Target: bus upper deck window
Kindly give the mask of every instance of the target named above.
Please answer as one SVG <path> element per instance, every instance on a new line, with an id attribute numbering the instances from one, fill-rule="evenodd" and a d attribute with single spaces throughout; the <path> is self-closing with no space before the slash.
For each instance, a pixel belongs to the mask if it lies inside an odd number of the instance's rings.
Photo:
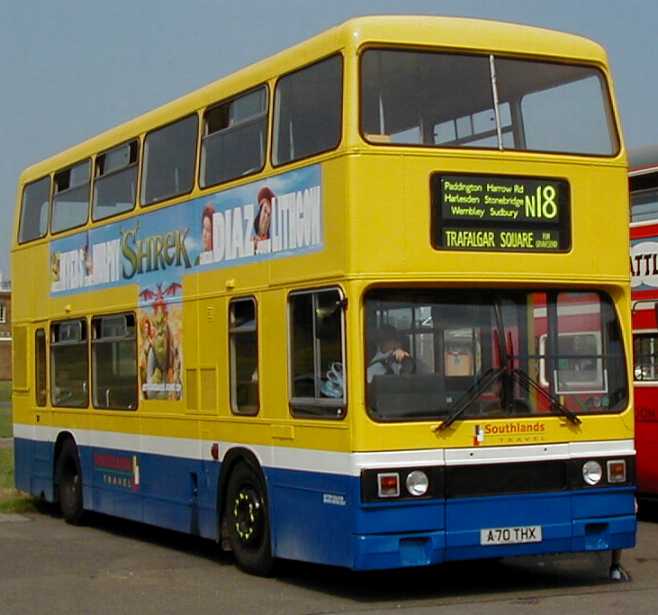
<path id="1" fill-rule="evenodd" d="M 592 155 L 612 155 L 619 149 L 605 80 L 600 72 L 593 67 L 501 58 L 496 58 L 495 65 L 499 101 L 508 103 L 521 120 L 515 128 L 514 146 L 506 145 L 507 149 L 525 149 L 533 151 L 578 153 Z"/>
<path id="2" fill-rule="evenodd" d="M 248 175 L 262 170 L 264 164 L 267 139 L 267 87 L 261 87 L 255 90 L 208 110 L 204 118 L 204 134 L 202 142 L 201 174 L 200 183 L 203 188 Z"/>
<path id="3" fill-rule="evenodd" d="M 95 175 L 92 204 L 92 219 L 95 221 L 110 217 L 134 208 L 136 197 L 137 172 L 139 153 L 139 144 L 136 139 L 128 143 L 121 145 L 97 156 L 95 166 Z"/>
<path id="4" fill-rule="evenodd" d="M 274 113 L 273 165 L 279 165 L 333 149 L 337 146 L 341 139 L 342 71 L 342 56 L 336 55 L 283 77 L 278 81 L 275 92 Z"/>
<path id="5" fill-rule="evenodd" d="M 24 189 L 21 212 L 19 236 L 19 242 L 22 243 L 43 237 L 47 233 L 48 225 L 48 209 L 50 193 L 50 177 L 45 177 L 27 185 Z"/>
<path id="6" fill-rule="evenodd" d="M 190 192 L 194 184 L 194 175 L 198 119 L 196 113 L 176 122 L 150 132 L 146 137 L 144 147 L 141 198 L 142 204 L 147 205 Z"/>
<path id="7" fill-rule="evenodd" d="M 83 162 L 55 174 L 51 228 L 52 232 L 59 232 L 86 224 L 88 217 L 90 182 L 90 160 Z"/>
<path id="8" fill-rule="evenodd" d="M 593 66 L 501 57 L 488 54 L 467 54 L 387 49 L 368 49 L 361 55 L 361 130 L 365 140 L 375 145 L 387 144 L 463 148 L 507 149 L 603 156 L 614 156 L 619 146 L 605 75 Z"/>

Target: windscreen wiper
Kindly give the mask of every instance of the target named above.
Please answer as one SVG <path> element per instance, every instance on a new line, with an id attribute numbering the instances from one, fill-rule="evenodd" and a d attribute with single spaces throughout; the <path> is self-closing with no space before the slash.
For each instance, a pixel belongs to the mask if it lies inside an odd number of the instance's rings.
<path id="1" fill-rule="evenodd" d="M 552 410 L 556 410 L 565 416 L 572 424 L 577 425 L 582 423 L 581 419 L 573 412 L 560 403 L 557 397 L 553 395 L 532 378 L 524 371 L 516 367 L 512 373 L 517 377 L 518 381 L 529 393 L 531 389 L 547 401 L 548 401 Z"/>
<path id="2" fill-rule="evenodd" d="M 456 403 L 454 411 L 440 423 L 436 429 L 438 431 L 443 431 L 449 427 L 455 420 L 459 418 L 478 397 L 492 385 L 505 370 L 504 366 L 496 369 L 491 368 L 484 373 L 460 398 Z"/>
<path id="3" fill-rule="evenodd" d="M 443 431 L 449 427 L 456 419 L 460 417 L 473 402 L 497 380 L 499 376 L 508 370 L 509 363 L 509 359 L 502 332 L 502 314 L 500 305 L 497 301 L 493 306 L 495 316 L 497 323 L 497 333 L 494 338 L 501 363 L 501 367 L 497 368 L 491 368 L 484 373 L 461 397 L 457 402 L 455 410 L 437 426 L 436 431 Z"/>
<path id="4" fill-rule="evenodd" d="M 436 431 L 443 431 L 462 415 L 471 404 L 498 379 L 501 374 L 506 371 L 505 368 L 490 369 L 479 380 L 466 391 L 458 401 L 454 411 L 437 426 Z M 581 419 L 573 412 L 560 403 L 556 397 L 547 391 L 537 382 L 521 369 L 512 369 L 512 376 L 517 378 L 520 385 L 524 387 L 528 392 L 532 389 L 534 391 L 549 403 L 552 410 L 556 410 L 567 418 L 572 424 L 577 425 L 582 423 Z"/>

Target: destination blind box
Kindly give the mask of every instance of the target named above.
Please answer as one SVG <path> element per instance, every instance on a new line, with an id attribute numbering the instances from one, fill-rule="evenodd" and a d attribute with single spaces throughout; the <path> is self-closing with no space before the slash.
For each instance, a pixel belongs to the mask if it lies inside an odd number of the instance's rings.
<path id="1" fill-rule="evenodd" d="M 570 204 L 569 184 L 566 180 L 548 178 L 466 174 L 450 175 L 436 173 L 431 176 L 431 195 L 432 213 L 431 236 L 433 248 L 441 250 L 493 251 L 506 252 L 567 252 L 571 247 Z"/>

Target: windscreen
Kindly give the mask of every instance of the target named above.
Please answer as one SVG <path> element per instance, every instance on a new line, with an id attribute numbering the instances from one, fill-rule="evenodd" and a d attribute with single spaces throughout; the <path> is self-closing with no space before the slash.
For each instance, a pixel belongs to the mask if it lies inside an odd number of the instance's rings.
<path id="1" fill-rule="evenodd" d="M 618 150 L 618 142 L 610 108 L 608 88 L 599 69 L 588 66 L 464 54 L 371 49 L 363 52 L 361 66 L 361 127 L 365 138 L 372 143 L 451 147 L 492 148 L 611 156 Z"/>
<path id="2" fill-rule="evenodd" d="M 366 373 L 368 410 L 376 420 L 405 420 L 446 418 L 461 407 L 460 418 L 550 415 L 559 411 L 576 414 L 622 411 L 626 405 L 628 392 L 622 340 L 618 321 L 610 299 L 602 293 L 550 290 L 525 291 L 475 290 L 417 290 L 379 289 L 366 295 Z"/>

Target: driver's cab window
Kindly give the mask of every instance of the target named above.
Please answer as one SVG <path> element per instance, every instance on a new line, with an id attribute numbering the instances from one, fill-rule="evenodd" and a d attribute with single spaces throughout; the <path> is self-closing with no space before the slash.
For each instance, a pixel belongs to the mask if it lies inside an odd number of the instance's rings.
<path id="1" fill-rule="evenodd" d="M 473 326 L 471 311 L 459 313 L 448 305 L 429 305 L 415 304 L 400 306 L 388 301 L 380 303 L 374 310 L 375 304 L 371 304 L 367 326 L 368 348 L 368 362 L 367 379 L 370 383 L 376 375 L 397 375 L 406 373 L 425 374 L 439 374 L 448 380 L 474 376 L 482 370 L 482 357 L 481 328 Z"/>
<path id="2" fill-rule="evenodd" d="M 290 374 L 291 410 L 295 416 L 330 418 L 343 418 L 346 406 L 344 320 L 344 298 L 339 289 L 292 292 L 289 298 Z"/>
<path id="3" fill-rule="evenodd" d="M 368 292 L 364 298 L 366 355 L 365 370 L 367 407 L 372 419 L 386 421 L 440 418 L 450 422 L 454 420 L 539 415 L 551 413 L 616 412 L 625 407 L 628 391 L 625 379 L 623 347 L 613 303 L 603 294 L 585 292 L 500 289 L 393 289 L 379 288 Z M 643 361 L 636 374 L 651 374 L 651 354 L 642 350 L 636 342 L 636 353 Z"/>
<path id="4" fill-rule="evenodd" d="M 379 420 L 417 420 L 446 415 L 466 398 L 476 383 L 485 382 L 494 369 L 499 369 L 503 357 L 495 315 L 492 309 L 478 301 L 479 297 L 471 299 L 461 291 L 450 295 L 434 291 L 396 291 L 383 289 L 369 293 L 366 299 L 366 356 L 367 406 L 373 417 Z M 500 407 L 498 403 L 500 384 L 490 377 L 491 382 L 478 393 L 478 408 Z M 516 327 L 509 327 L 505 336 L 511 348 L 516 342 L 518 335 Z"/>

